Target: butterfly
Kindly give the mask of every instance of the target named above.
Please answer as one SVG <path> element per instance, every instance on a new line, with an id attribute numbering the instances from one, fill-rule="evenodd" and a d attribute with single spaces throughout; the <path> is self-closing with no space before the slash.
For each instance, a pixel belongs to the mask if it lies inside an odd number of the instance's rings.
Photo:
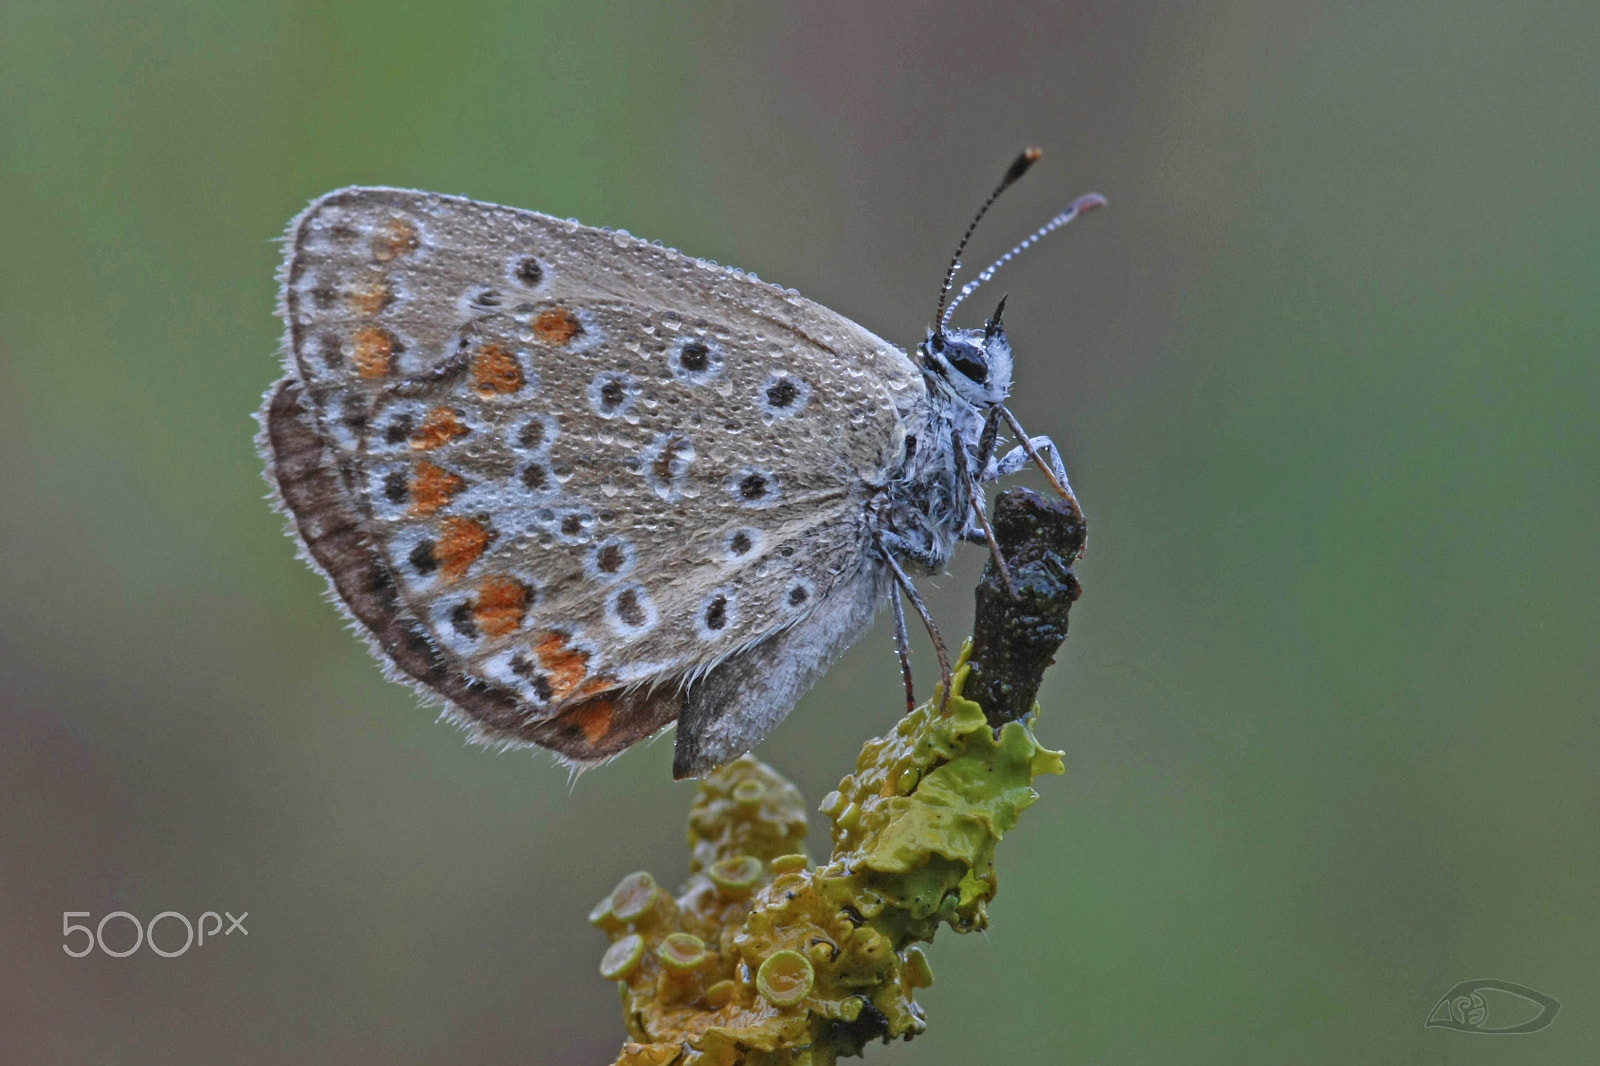
<path id="1" fill-rule="evenodd" d="M 266 394 L 259 441 L 269 481 L 303 551 L 383 662 L 485 742 L 546 747 L 576 769 L 603 762 L 676 722 L 674 776 L 697 776 L 746 752 L 771 732 L 826 669 L 891 601 L 908 700 L 912 697 L 902 592 L 929 628 L 947 682 L 949 659 L 907 569 L 940 573 L 960 540 L 992 543 L 981 485 L 1036 462 L 1062 494 L 1071 492 L 1059 452 L 1047 437 L 1029 438 L 1005 406 L 1014 362 L 998 309 L 980 329 L 948 328 L 955 305 L 1019 250 L 1103 200 L 1084 196 L 946 303 L 961 250 L 946 275 L 935 329 L 909 354 L 791 289 L 615 231 L 447 195 L 355 186 L 324 194 L 290 223 L 279 280 L 285 376 Z M 1033 149 L 1019 157 L 978 215 L 1039 156 Z M 1020 442 L 1003 457 L 996 449 L 1002 423 Z"/>

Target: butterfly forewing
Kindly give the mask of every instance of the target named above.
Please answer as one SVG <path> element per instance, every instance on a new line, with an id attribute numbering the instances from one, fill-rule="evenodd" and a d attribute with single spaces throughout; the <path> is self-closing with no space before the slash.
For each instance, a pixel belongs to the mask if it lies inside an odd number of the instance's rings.
<path id="1" fill-rule="evenodd" d="M 866 497 L 888 477 L 903 448 L 904 412 L 921 398 L 921 381 L 903 354 L 848 320 L 776 287 L 632 238 L 526 212 L 424 193 L 352 188 L 324 196 L 293 224 L 283 280 L 291 375 L 269 402 L 267 435 L 280 488 L 308 547 L 348 606 L 400 669 L 450 701 L 493 737 L 534 741 L 580 757 L 602 757 L 672 721 L 678 704 L 651 693 L 674 693 L 725 658 L 809 617 L 870 552 Z M 569 744 L 546 723 L 609 694 L 604 713 L 571 724 Z"/>

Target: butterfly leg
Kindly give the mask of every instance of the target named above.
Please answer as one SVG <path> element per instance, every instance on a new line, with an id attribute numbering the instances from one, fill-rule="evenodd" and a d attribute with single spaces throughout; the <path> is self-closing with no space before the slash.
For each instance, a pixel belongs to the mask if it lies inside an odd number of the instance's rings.
<path id="1" fill-rule="evenodd" d="M 993 470 L 995 451 L 1001 419 L 998 409 L 991 408 L 980 433 L 973 479 L 980 484 L 997 479 Z M 963 542 L 988 546 L 992 540 L 989 529 L 975 529 L 970 521 L 958 536 Z M 974 495 L 982 502 L 982 496 L 974 491 Z M 984 517 L 988 516 L 985 508 Z M 964 455 L 960 461 L 965 461 Z"/>
<path id="2" fill-rule="evenodd" d="M 1001 407 L 996 406 L 989 409 L 979 436 L 976 463 L 977 480 L 984 481 L 993 480 L 994 476 L 990 472 L 1001 422 Z"/>
<path id="3" fill-rule="evenodd" d="M 905 688 L 908 715 L 915 707 L 914 687 L 910 661 L 909 640 L 904 611 L 899 591 L 897 587 L 892 594 L 892 602 L 894 618 L 896 650 L 901 666 Z"/>
<path id="4" fill-rule="evenodd" d="M 945 645 L 929 611 L 913 583 L 889 549 L 886 535 L 879 533 L 878 547 L 900 589 L 911 603 L 924 625 L 932 641 L 939 664 L 943 693 L 940 710 L 947 708 L 952 678 L 952 673 Z"/>
<path id="5" fill-rule="evenodd" d="M 981 488 L 973 477 L 969 468 L 961 431 L 957 428 L 952 430 L 954 456 L 957 476 L 964 484 L 968 491 L 971 511 L 981 529 L 1003 583 L 1012 599 L 1018 598 L 1008 567 L 996 541 L 985 511 L 985 501 Z M 970 532 L 972 521 L 970 517 L 965 523 Z"/>
<path id="6" fill-rule="evenodd" d="M 1030 437 L 1010 411 L 1001 405 L 994 408 L 1001 413 L 1021 443 L 996 464 L 994 477 L 1002 477 L 1017 472 L 1030 461 L 1039 467 L 1062 497 L 1076 499 L 1071 489 L 1058 448 L 1048 436 Z M 1048 452 L 1050 458 L 1047 464 L 1042 452 Z"/>

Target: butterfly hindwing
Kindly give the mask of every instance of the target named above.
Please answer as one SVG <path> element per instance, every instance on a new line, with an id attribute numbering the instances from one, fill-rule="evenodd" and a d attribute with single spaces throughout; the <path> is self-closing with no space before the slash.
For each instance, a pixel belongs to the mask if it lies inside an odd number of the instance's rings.
<path id="1" fill-rule="evenodd" d="M 674 758 L 674 777 L 696 777 L 744 753 L 765 737 L 785 718 L 798 699 L 869 626 L 889 591 L 888 569 L 874 556 L 867 553 L 839 583 L 835 592 L 804 620 L 719 663 L 701 682 L 689 688 L 677 729 Z"/>

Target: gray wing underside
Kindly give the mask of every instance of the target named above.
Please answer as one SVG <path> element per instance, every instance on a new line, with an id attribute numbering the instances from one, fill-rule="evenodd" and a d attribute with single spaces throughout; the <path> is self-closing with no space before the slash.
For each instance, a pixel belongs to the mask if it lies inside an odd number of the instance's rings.
<path id="1" fill-rule="evenodd" d="M 289 376 L 268 400 L 263 447 L 308 551 L 375 643 L 403 674 L 441 696 L 485 738 L 543 744 L 580 763 L 605 758 L 692 710 L 685 765 L 702 769 L 740 753 L 771 729 L 832 658 L 871 621 L 863 590 L 883 596 L 863 511 L 864 494 L 888 472 L 902 445 L 902 412 L 919 402 L 921 382 L 903 354 L 849 321 L 778 287 L 630 238 L 527 212 L 425 193 L 352 188 L 324 196 L 293 223 L 282 282 Z M 771 498 L 747 499 L 755 474 L 764 477 Z"/>
<path id="2" fill-rule="evenodd" d="M 689 690 L 678 720 L 673 772 L 676 778 L 696 777 L 743 754 L 769 735 L 837 657 L 866 631 L 890 590 L 887 568 L 874 558 L 867 558 L 858 572 L 850 577 L 803 622 L 720 664 Z"/>

